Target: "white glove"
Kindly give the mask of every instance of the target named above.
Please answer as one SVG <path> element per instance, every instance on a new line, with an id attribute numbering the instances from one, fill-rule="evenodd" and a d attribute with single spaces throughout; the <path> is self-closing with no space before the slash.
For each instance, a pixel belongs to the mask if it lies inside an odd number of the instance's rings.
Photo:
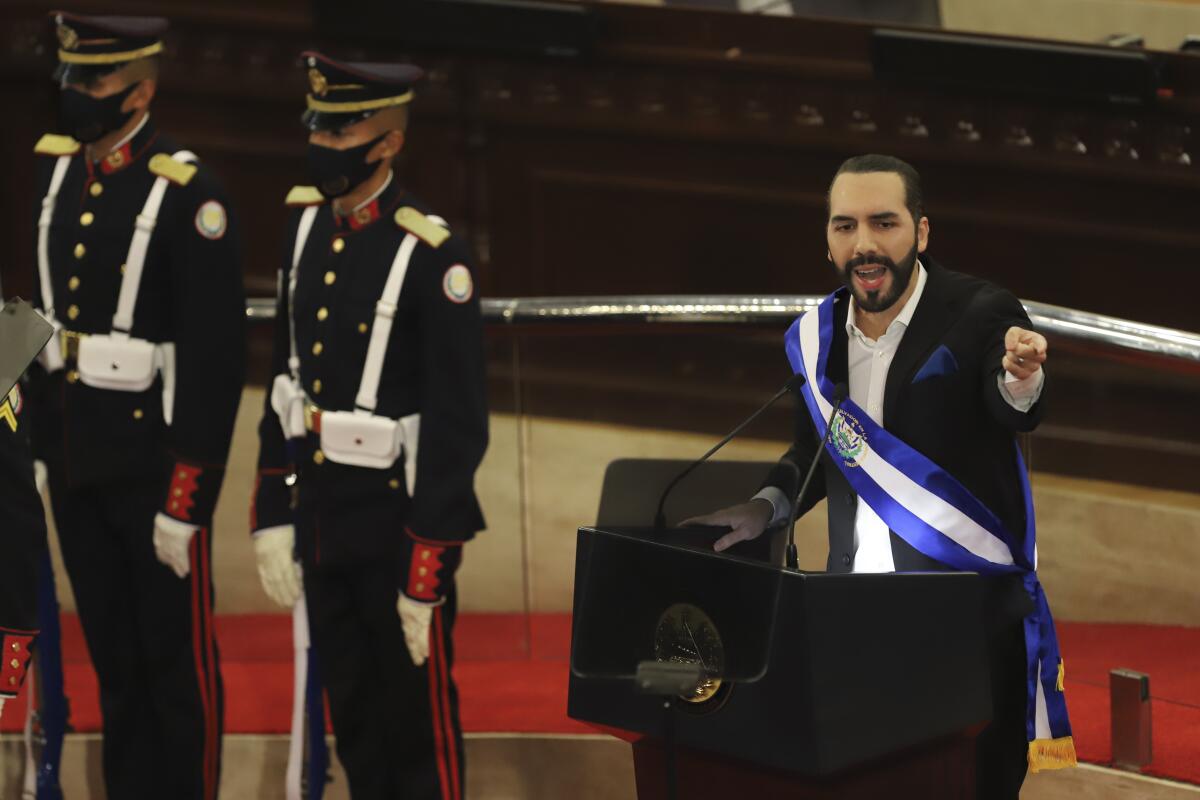
<path id="1" fill-rule="evenodd" d="M 41 460 L 34 460 L 34 470 L 35 484 L 37 491 L 41 496 L 45 494 L 48 481 L 48 474 L 45 462 Z"/>
<path id="2" fill-rule="evenodd" d="M 253 542 L 261 585 L 268 596 L 281 607 L 292 608 L 302 593 L 302 578 L 300 566 L 294 559 L 295 530 L 291 524 L 261 529 L 253 534 Z"/>
<path id="3" fill-rule="evenodd" d="M 199 527 L 176 520 L 161 512 L 156 515 L 154 522 L 153 543 L 157 559 L 172 570 L 181 579 L 187 577 L 190 572 L 190 560 L 189 549 L 192 538 Z"/>
<path id="4" fill-rule="evenodd" d="M 401 591 L 397 607 L 405 637 L 405 642 L 414 666 L 422 666 L 428 658 L 430 645 L 430 628 L 433 610 L 442 603 L 428 603 L 412 600 Z"/>

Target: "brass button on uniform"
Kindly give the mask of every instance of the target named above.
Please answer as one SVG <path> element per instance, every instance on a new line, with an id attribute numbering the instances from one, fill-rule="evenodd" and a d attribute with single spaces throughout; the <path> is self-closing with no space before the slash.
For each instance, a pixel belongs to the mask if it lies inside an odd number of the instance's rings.
<path id="1" fill-rule="evenodd" d="M 317 310 L 316 316 L 319 321 L 323 321 L 327 319 L 329 315 L 329 311 L 325 306 Z"/>
<path id="2" fill-rule="evenodd" d="M 19 642 L 12 642 L 11 649 L 15 652 L 20 652 L 21 646 Z"/>
<path id="3" fill-rule="evenodd" d="M 335 238 L 332 243 L 332 249 L 334 253 L 341 253 L 345 247 L 345 243 L 344 239 L 340 238 Z"/>
<path id="4" fill-rule="evenodd" d="M 421 577 L 425 577 L 428 573 L 428 569 L 425 567 L 420 567 L 418 570 L 418 575 Z"/>
<path id="5" fill-rule="evenodd" d="M 427 560 L 431 557 L 430 551 L 426 550 L 423 550 L 421 556 L 422 560 Z"/>
<path id="6" fill-rule="evenodd" d="M 313 462 L 318 465 L 322 464 L 325 459 L 325 455 L 322 450 L 319 449 L 313 452 Z"/>
<path id="7" fill-rule="evenodd" d="M 120 275 L 124 275 L 126 271 L 126 266 L 127 265 L 123 264 L 120 267 Z"/>
<path id="8" fill-rule="evenodd" d="M 312 349 L 312 354 L 315 356 L 319 356 L 323 351 L 323 343 L 319 341 L 313 344 Z"/>
<path id="9" fill-rule="evenodd" d="M 82 213 L 80 220 L 80 224 L 83 226 L 89 226 L 94 222 L 95 216 L 91 211 Z"/>
<path id="10" fill-rule="evenodd" d="M 73 254 L 76 259 L 82 259 L 86 253 L 86 249 L 85 245 L 81 243 L 77 243 L 74 248 Z"/>
<path id="11" fill-rule="evenodd" d="M 320 394 L 322 387 L 322 383 L 320 379 L 313 380 L 312 388 L 313 394 Z"/>
<path id="12" fill-rule="evenodd" d="M 76 276 L 72 276 L 68 282 L 68 288 L 71 292 L 77 290 L 80 284 L 80 279 Z"/>
<path id="13" fill-rule="evenodd" d="M 12 686 L 16 686 L 17 682 L 17 678 L 15 676 L 11 676 L 8 680 L 9 685 Z"/>
<path id="14" fill-rule="evenodd" d="M 144 413 L 142 409 L 135 409 L 132 415 L 135 420 L 140 420 L 144 418 Z"/>
<path id="15" fill-rule="evenodd" d="M 19 669 L 21 665 L 18 659 L 15 658 L 10 661 L 10 666 L 14 669 Z"/>
<path id="16" fill-rule="evenodd" d="M 90 186 L 89 190 L 90 194 L 94 197 L 98 197 L 104 192 L 103 185 L 99 182 L 95 182 Z"/>
<path id="17" fill-rule="evenodd" d="M 333 271 L 327 271 L 324 276 L 324 281 L 326 285 L 332 285 L 336 280 L 336 273 Z"/>
<path id="18" fill-rule="evenodd" d="M 367 333 L 369 326 L 365 323 L 360 323 L 358 327 L 358 331 L 362 334 Z"/>
<path id="19" fill-rule="evenodd" d="M 416 591 L 419 592 L 423 592 L 425 589 L 425 584 L 421 582 L 418 582 L 415 587 Z"/>
<path id="20" fill-rule="evenodd" d="M 400 486 L 400 483 L 398 479 L 391 479 L 388 483 L 389 487 L 394 490 L 398 490 Z"/>
<path id="21" fill-rule="evenodd" d="M 67 315 L 70 320 L 75 320 L 79 316 L 80 312 L 79 306 L 72 305 L 68 307 Z"/>
<path id="22" fill-rule="evenodd" d="M 74 383 L 78 382 L 80 376 L 77 370 L 71 370 L 66 373 L 66 380 L 70 383 Z"/>

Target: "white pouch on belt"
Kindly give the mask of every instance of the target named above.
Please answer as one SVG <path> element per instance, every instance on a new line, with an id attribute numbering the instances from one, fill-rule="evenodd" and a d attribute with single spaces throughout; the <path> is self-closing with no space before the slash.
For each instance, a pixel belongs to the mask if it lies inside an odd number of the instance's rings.
<path id="1" fill-rule="evenodd" d="M 399 457 L 405 442 L 405 429 L 401 421 L 366 413 L 328 411 L 321 414 L 321 448 L 327 458 L 340 464 L 379 469 L 389 469 Z"/>
<path id="2" fill-rule="evenodd" d="M 93 335 L 80 338 L 77 362 L 77 369 L 83 383 L 94 388 L 132 392 L 145 391 L 153 385 L 157 372 L 156 345 L 149 341 L 109 335 Z"/>
<path id="3" fill-rule="evenodd" d="M 305 396 L 298 382 L 288 374 L 279 374 L 274 379 L 271 392 L 271 406 L 278 417 L 284 435 L 286 439 L 303 438 L 307 434 L 304 414 Z"/>

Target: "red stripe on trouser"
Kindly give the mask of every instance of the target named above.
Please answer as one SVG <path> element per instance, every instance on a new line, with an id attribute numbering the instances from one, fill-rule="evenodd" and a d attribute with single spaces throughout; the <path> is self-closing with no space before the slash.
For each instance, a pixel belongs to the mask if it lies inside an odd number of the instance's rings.
<path id="1" fill-rule="evenodd" d="M 439 685 L 441 693 L 443 721 L 449 756 L 451 780 L 453 789 L 452 793 L 454 800 L 461 800 L 461 790 L 459 776 L 459 762 L 456 732 L 452 722 L 452 711 L 449 695 L 449 680 L 445 652 L 445 638 L 441 608 L 437 608 L 434 617 L 434 627 L 435 635 L 432 649 L 436 649 L 439 675 Z"/>
<path id="2" fill-rule="evenodd" d="M 193 536 L 191 544 L 192 624 L 193 651 L 198 687 L 204 719 L 204 764 L 202 777 L 203 785 L 203 797 L 207 800 L 211 795 L 211 789 L 208 765 L 208 734 L 210 726 L 209 715 L 209 702 L 205 667 L 202 658 L 203 651 L 202 640 L 203 634 L 201 620 L 202 614 L 200 562 L 199 551 L 202 536 Z"/>
<path id="3" fill-rule="evenodd" d="M 215 656 L 215 634 L 212 616 L 213 610 L 210 563 L 208 541 L 209 531 L 206 527 L 199 532 L 204 536 L 200 551 L 203 568 L 203 578 L 202 585 L 204 602 L 202 609 L 205 633 L 204 642 L 206 655 L 209 705 L 207 714 L 208 726 L 205 747 L 208 770 L 208 784 L 211 789 L 210 797 L 216 798 L 218 779 L 217 772 L 219 727 L 218 709 L 219 699 L 217 687 L 217 668 Z"/>
<path id="4" fill-rule="evenodd" d="M 442 800 L 452 800 L 452 786 L 449 780 L 444 743 L 444 733 L 442 729 L 441 696 L 438 686 L 439 670 L 436 663 L 437 653 L 436 648 L 431 648 L 430 657 L 426 660 L 427 681 L 429 686 L 431 709 L 431 719 L 435 743 L 435 754 L 440 781 L 441 794 Z M 441 608 L 433 610 L 435 623 L 440 615 Z"/>

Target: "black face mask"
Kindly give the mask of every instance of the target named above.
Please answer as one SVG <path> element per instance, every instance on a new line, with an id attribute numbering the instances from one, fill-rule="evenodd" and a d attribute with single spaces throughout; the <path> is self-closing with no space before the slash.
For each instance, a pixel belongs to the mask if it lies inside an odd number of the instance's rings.
<path id="1" fill-rule="evenodd" d="M 378 161 L 366 163 L 364 159 L 369 151 L 386 136 L 386 132 L 373 140 L 364 144 L 342 150 L 312 144 L 308 145 L 308 155 L 310 176 L 319 191 L 328 199 L 341 197 L 368 179 L 377 167 Z"/>
<path id="2" fill-rule="evenodd" d="M 139 84 L 135 83 L 121 92 L 102 98 L 97 98 L 72 88 L 65 88 L 60 91 L 59 106 L 59 131 L 83 143 L 91 143 L 126 124 L 133 115 L 133 111 L 121 111 L 122 104 Z"/>

